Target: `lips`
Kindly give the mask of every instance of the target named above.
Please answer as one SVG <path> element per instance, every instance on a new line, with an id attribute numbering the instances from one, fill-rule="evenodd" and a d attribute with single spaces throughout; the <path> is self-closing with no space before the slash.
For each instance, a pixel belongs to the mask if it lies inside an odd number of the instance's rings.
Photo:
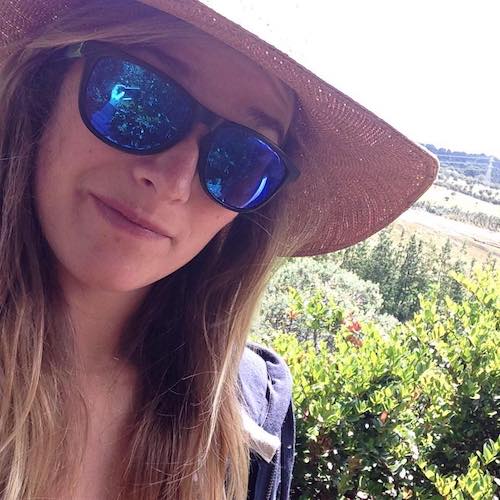
<path id="1" fill-rule="evenodd" d="M 111 209 L 117 212 L 131 223 L 136 225 L 140 228 L 145 229 L 163 237 L 171 237 L 166 231 L 157 224 L 150 220 L 141 216 L 121 202 L 101 195 L 97 196 L 98 195 L 90 194 L 97 201 Z"/>

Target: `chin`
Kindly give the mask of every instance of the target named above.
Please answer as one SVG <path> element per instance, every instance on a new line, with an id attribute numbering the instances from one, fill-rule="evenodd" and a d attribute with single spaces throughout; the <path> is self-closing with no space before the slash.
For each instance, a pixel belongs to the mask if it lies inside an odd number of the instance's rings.
<path id="1" fill-rule="evenodd" d="M 64 289 L 68 285 L 72 287 L 75 286 L 82 290 L 90 291 L 113 292 L 125 293 L 143 290 L 168 275 L 168 272 L 160 274 L 145 270 L 141 270 L 139 266 L 125 265 L 117 266 L 115 261 L 115 265 L 111 265 L 105 266 L 97 264 L 86 266 L 61 266 L 59 275 Z"/>

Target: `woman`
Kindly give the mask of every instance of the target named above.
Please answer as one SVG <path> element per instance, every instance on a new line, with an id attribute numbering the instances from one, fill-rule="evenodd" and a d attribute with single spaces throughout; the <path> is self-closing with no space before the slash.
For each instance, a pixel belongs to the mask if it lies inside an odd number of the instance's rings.
<path id="1" fill-rule="evenodd" d="M 250 453 L 275 461 L 258 444 L 270 445 L 278 457 L 280 430 L 273 436 L 257 426 L 251 400 L 262 389 L 259 356 L 244 354 L 248 325 L 277 256 L 318 254 L 339 249 L 366 238 L 392 221 L 430 186 L 438 168 L 434 159 L 383 122 L 277 50 L 198 1 L 25 1 L 1 6 L 0 140 L 2 224 L 0 233 L 1 315 L 0 485 L 4 499 L 46 498 L 243 499 L 250 490 L 255 498 L 278 497 L 279 462 L 264 482 L 254 468 L 248 485 Z M 287 496 L 289 478 L 281 478 L 281 496 Z M 287 392 L 285 387 L 274 381 L 270 392 Z"/>

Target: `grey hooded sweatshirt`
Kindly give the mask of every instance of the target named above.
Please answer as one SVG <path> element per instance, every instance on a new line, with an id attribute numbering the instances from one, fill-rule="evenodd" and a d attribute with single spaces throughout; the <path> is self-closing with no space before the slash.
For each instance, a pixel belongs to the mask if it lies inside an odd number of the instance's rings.
<path id="1" fill-rule="evenodd" d="M 249 435 L 251 448 L 251 464 L 248 500 L 288 500 L 290 496 L 290 488 L 294 458 L 295 424 L 292 402 L 292 380 L 290 372 L 282 358 L 273 351 L 256 344 L 248 344 L 240 364 L 239 379 L 243 402 L 242 409 L 244 426 Z"/>

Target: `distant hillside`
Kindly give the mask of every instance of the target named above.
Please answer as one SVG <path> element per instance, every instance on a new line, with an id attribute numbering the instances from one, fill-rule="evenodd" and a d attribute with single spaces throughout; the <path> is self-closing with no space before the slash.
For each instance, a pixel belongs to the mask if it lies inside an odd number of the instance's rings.
<path id="1" fill-rule="evenodd" d="M 472 178 L 477 182 L 496 188 L 500 188 L 500 159 L 482 154 L 472 154 L 464 152 L 453 151 L 443 148 L 438 148 L 431 144 L 424 144 L 425 147 L 435 154 L 439 159 L 441 163 L 443 172 L 453 170 L 465 177 Z"/>

